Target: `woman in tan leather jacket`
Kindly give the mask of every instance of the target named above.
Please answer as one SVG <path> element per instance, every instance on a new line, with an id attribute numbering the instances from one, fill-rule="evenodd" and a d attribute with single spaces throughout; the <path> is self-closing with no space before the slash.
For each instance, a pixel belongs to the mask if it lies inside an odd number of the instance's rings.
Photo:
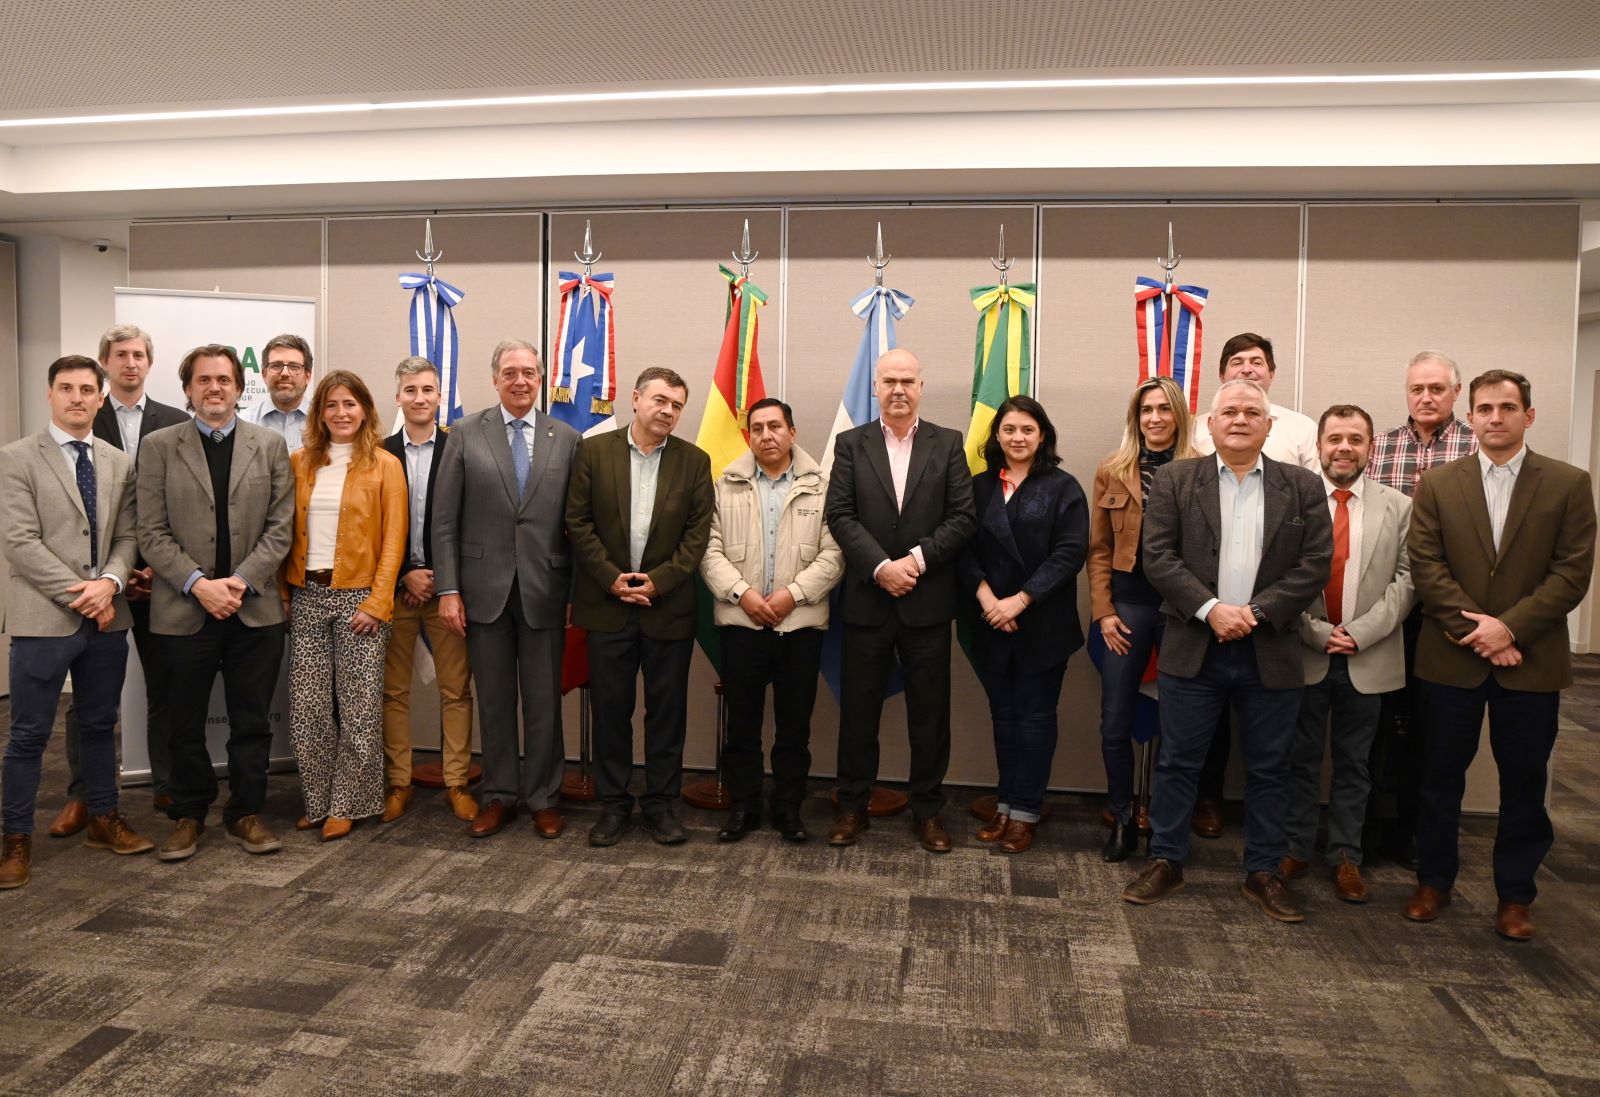
<path id="1" fill-rule="evenodd" d="M 1156 469 L 1174 459 L 1198 456 L 1191 443 L 1192 422 L 1186 396 L 1170 377 L 1157 377 L 1141 382 L 1130 395 L 1122 444 L 1097 466 L 1092 493 L 1090 542 L 1086 567 L 1091 599 L 1091 614 L 1108 647 L 1102 666 L 1102 750 L 1108 785 L 1108 807 L 1114 823 L 1102 855 L 1107 862 L 1124 860 L 1137 845 L 1138 831 L 1132 820 L 1133 771 L 1132 728 L 1139 687 L 1153 649 L 1159 647 L 1163 626 L 1160 596 L 1143 574 L 1141 540 L 1143 505 Z"/>
<path id="2" fill-rule="evenodd" d="M 409 531 L 405 472 L 397 459 L 382 448 L 373 400 L 362 380 L 349 371 L 333 371 L 318 384 L 307 423 L 305 445 L 291 456 L 296 482 L 294 539 L 281 572 L 281 587 L 290 615 L 290 732 L 301 776 L 306 813 L 298 825 L 304 830 L 320 825 L 324 841 L 348 835 L 354 819 L 380 814 L 383 808 L 384 772 L 382 717 L 383 671 L 397 580 Z"/>

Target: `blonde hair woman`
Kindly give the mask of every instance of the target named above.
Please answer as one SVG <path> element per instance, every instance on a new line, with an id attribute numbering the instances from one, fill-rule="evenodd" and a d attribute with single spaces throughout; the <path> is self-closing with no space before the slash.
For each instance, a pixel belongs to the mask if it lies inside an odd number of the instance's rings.
<path id="1" fill-rule="evenodd" d="M 298 826 L 307 830 L 321 822 L 324 841 L 348 835 L 353 820 L 382 813 L 384 790 L 382 707 L 383 672 L 397 579 L 409 531 L 405 477 L 400 461 L 381 447 L 375 407 L 368 388 L 354 373 L 331 371 L 316 387 L 303 446 L 291 456 L 296 482 L 294 539 L 282 570 L 282 591 L 291 616 L 290 651 L 291 736 L 301 775 L 306 814 Z"/>
<path id="2" fill-rule="evenodd" d="M 1129 399 L 1121 445 L 1097 467 L 1092 493 L 1090 542 L 1086 567 L 1091 597 L 1091 612 L 1108 648 L 1102 667 L 1102 750 L 1108 785 L 1108 807 L 1114 823 L 1102 857 L 1109 862 L 1125 860 L 1137 845 L 1138 831 L 1132 820 L 1133 770 L 1132 731 L 1139 686 L 1153 649 L 1159 647 L 1163 626 L 1160 596 L 1143 574 L 1141 540 L 1143 506 L 1156 470 L 1171 460 L 1198 456 L 1191 442 L 1192 419 L 1184 393 L 1170 377 L 1154 377 L 1137 384 Z"/>

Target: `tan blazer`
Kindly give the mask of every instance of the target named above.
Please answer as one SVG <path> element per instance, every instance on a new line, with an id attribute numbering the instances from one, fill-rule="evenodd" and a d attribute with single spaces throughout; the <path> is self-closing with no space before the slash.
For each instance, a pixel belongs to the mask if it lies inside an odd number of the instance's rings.
<path id="1" fill-rule="evenodd" d="M 1358 647 L 1347 663 L 1351 682 L 1358 692 L 1371 695 L 1401 689 L 1405 683 L 1405 651 L 1401 626 L 1413 603 L 1414 597 L 1406 542 L 1413 502 L 1401 493 L 1367 478 L 1362 489 L 1362 522 L 1355 616 L 1342 624 Z M 1330 661 L 1325 649 L 1334 627 L 1328 621 L 1325 596 L 1320 594 L 1299 620 L 1307 685 L 1323 681 Z"/>
<path id="2" fill-rule="evenodd" d="M 151 433 L 140 442 L 137 475 L 137 524 L 139 548 L 153 571 L 150 631 L 163 635 L 192 635 L 202 627 L 207 615 L 197 600 L 182 589 L 196 568 L 208 575 L 214 566 L 216 528 L 212 482 L 200 435 L 192 420 Z M 284 612 L 276 575 L 289 547 L 293 529 L 294 480 L 284 439 L 276 431 L 237 419 L 227 498 L 219 502 L 228 506 L 232 567 L 256 593 L 246 596 L 237 617 L 248 627 L 262 627 L 283 622 Z"/>
<path id="3" fill-rule="evenodd" d="M 334 589 L 371 588 L 370 596 L 357 608 L 382 621 L 392 621 L 396 585 L 409 538 L 408 501 L 405 471 L 400 461 L 380 446 L 374 454 L 375 465 L 358 470 L 352 466 L 347 470 L 341 494 L 341 504 L 336 537 L 336 551 L 330 586 Z M 318 470 L 308 470 L 309 450 L 303 447 L 289 457 L 295 474 L 294 536 L 281 570 L 281 593 L 287 598 L 289 587 L 303 586 L 309 545 L 309 505 Z"/>
<path id="4" fill-rule="evenodd" d="M 11 567 L 3 629 L 9 636 L 68 637 L 82 627 L 83 615 L 66 608 L 77 596 L 68 589 L 80 582 L 110 573 L 125 583 L 135 562 L 132 462 L 123 452 L 99 439 L 90 438 L 96 477 L 97 542 L 102 562 L 98 569 L 91 567 L 86 513 L 76 480 L 48 429 L 0 448 L 0 512 L 5 519 L 4 554 Z M 129 629 L 132 618 L 125 599 L 120 593 L 114 600 L 115 616 L 107 631 Z"/>
<path id="5" fill-rule="evenodd" d="M 1091 601 L 1091 615 L 1095 622 L 1115 612 L 1112 597 L 1112 571 L 1132 572 L 1136 564 L 1143 521 L 1142 487 L 1137 466 L 1127 477 L 1113 478 L 1108 469 L 1110 455 L 1096 469 L 1090 508 L 1090 539 L 1086 565 Z"/>
<path id="6" fill-rule="evenodd" d="M 1507 689 L 1545 692 L 1562 689 L 1572 683 L 1567 617 L 1585 597 L 1592 573 L 1597 519 L 1588 472 L 1529 451 L 1515 483 L 1498 553 L 1494 546 L 1478 455 L 1466 457 L 1429 471 L 1418 481 L 1408 541 L 1413 581 L 1425 615 L 1415 660 L 1416 676 L 1440 684 L 1472 689 L 1492 674 Z M 1461 615 L 1463 610 L 1495 615 L 1512 631 L 1524 662 L 1513 668 L 1496 668 L 1475 653 L 1450 642 L 1469 633 L 1476 624 Z"/>

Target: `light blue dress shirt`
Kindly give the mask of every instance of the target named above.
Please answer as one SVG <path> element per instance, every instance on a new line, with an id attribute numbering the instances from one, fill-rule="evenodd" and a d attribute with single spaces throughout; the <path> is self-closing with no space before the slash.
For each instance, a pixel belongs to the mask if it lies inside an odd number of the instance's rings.
<path id="1" fill-rule="evenodd" d="M 662 454 L 666 446 L 665 440 L 648 454 L 644 453 L 635 441 L 630 425 L 626 432 L 630 455 L 630 570 L 636 572 L 640 570 L 652 520 Z"/>
<path id="2" fill-rule="evenodd" d="M 1217 603 L 1244 606 L 1252 600 L 1264 543 L 1264 464 L 1259 454 L 1255 465 L 1241 481 L 1222 459 L 1218 457 L 1221 546 L 1219 554 L 1217 596 L 1203 604 L 1195 615 L 1203 622 Z"/>
<path id="3" fill-rule="evenodd" d="M 778 527 L 786 500 L 794 483 L 793 461 L 776 479 L 770 477 L 757 465 L 755 483 L 758 500 L 762 510 L 765 554 L 763 596 L 770 596 L 774 591 Z"/>

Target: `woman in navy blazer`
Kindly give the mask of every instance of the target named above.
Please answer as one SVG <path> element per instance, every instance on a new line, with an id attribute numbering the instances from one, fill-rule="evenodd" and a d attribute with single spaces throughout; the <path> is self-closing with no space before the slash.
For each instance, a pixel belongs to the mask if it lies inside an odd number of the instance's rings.
<path id="1" fill-rule="evenodd" d="M 1076 598 L 1076 578 L 1085 561 L 1089 535 L 1088 504 L 1078 480 L 1058 467 L 1057 434 L 1043 407 L 1029 396 L 1011 396 L 997 409 L 984 450 L 989 469 L 973 479 L 979 531 L 964 551 L 960 568 L 965 589 L 975 595 L 980 611 L 972 633 L 975 668 L 989 698 L 999 774 L 997 814 L 976 835 L 982 841 L 998 841 L 1005 853 L 1022 853 L 1033 843 L 1057 741 L 1057 706 L 1068 657 L 1084 644 Z"/>

